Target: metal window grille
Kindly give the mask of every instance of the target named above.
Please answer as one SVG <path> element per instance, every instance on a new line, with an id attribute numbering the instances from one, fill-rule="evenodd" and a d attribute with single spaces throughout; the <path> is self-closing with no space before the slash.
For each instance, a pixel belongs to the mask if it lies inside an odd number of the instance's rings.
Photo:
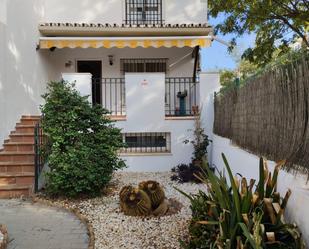
<path id="1" fill-rule="evenodd" d="M 123 75 L 127 72 L 162 72 L 166 73 L 167 71 L 167 63 L 168 59 L 163 58 L 155 59 L 121 59 L 121 71 Z"/>
<path id="2" fill-rule="evenodd" d="M 99 87 L 94 87 L 94 89 L 100 89 L 101 93 L 102 93 L 101 97 L 102 99 L 101 104 L 102 102 L 102 107 L 106 109 L 111 112 L 111 115 L 118 116 L 122 116 L 126 115 L 126 111 L 125 90 L 125 79 L 123 78 L 104 78 L 100 79 L 93 79 L 93 84 L 96 86 L 101 86 Z"/>
<path id="3" fill-rule="evenodd" d="M 171 137 L 170 133 L 154 132 L 156 133 L 124 133 L 123 136 L 123 141 L 126 145 L 126 147 L 122 149 L 122 151 L 120 152 L 127 153 L 170 153 L 171 151 Z"/>
<path id="4" fill-rule="evenodd" d="M 198 110 L 198 93 L 199 89 L 198 86 L 199 82 L 194 79 L 189 77 L 180 77 L 176 78 L 166 78 L 165 91 L 165 112 L 166 116 L 193 116 L 197 114 Z"/>
<path id="5" fill-rule="evenodd" d="M 162 0 L 125 0 L 125 24 L 137 25 L 144 24 L 161 24 L 163 23 L 162 14 Z"/>

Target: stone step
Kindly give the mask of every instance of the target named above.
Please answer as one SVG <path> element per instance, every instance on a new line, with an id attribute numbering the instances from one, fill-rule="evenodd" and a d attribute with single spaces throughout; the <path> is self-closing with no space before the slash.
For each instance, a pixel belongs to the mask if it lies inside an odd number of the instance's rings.
<path id="1" fill-rule="evenodd" d="M 34 130 L 23 132 L 18 131 L 14 130 L 10 132 L 11 135 L 18 134 L 26 134 L 34 136 Z"/>
<path id="2" fill-rule="evenodd" d="M 0 162 L 26 162 L 33 163 L 34 161 L 34 152 L 10 152 L 2 151 L 4 152 L 0 152 Z"/>
<path id="3" fill-rule="evenodd" d="M 10 134 L 10 140 L 8 141 L 13 142 L 25 142 L 29 143 L 30 142 L 34 142 L 34 135 L 32 134 L 23 133 L 20 133 L 16 134 Z"/>
<path id="4" fill-rule="evenodd" d="M 21 119 L 19 124 L 18 122 L 19 125 L 36 125 L 39 121 L 39 119 L 34 119 L 29 118 L 25 119 Z"/>
<path id="5" fill-rule="evenodd" d="M 0 198 L 18 198 L 23 196 L 28 197 L 33 193 L 33 188 L 35 179 L 34 174 L 35 170 L 34 161 L 34 132 L 35 126 L 40 120 L 42 116 L 36 115 L 23 115 L 19 123 L 16 124 L 15 129 L 9 136 L 9 139 L 4 140 L 3 148 L 0 148 Z"/>
<path id="6" fill-rule="evenodd" d="M 2 199 L 15 198 L 19 198 L 23 196 L 25 197 L 29 197 L 31 195 L 33 186 L 23 185 L 8 185 L 6 186 L 0 186 L 0 198 Z"/>
<path id="7" fill-rule="evenodd" d="M 18 124 L 20 125 L 16 125 L 15 129 L 15 133 L 29 133 L 34 134 L 35 125 L 26 125 Z"/>
<path id="8" fill-rule="evenodd" d="M 34 173 L 35 169 L 34 163 L 13 162 L 12 162 L 0 162 L 0 172 L 3 173 Z"/>
<path id="9" fill-rule="evenodd" d="M 0 173 L 0 186 L 17 185 L 26 185 L 30 186 L 34 184 L 34 173 Z"/>
<path id="10" fill-rule="evenodd" d="M 41 119 L 41 115 L 22 115 L 21 119 L 34 119 L 38 120 Z"/>
<path id="11" fill-rule="evenodd" d="M 27 142 L 29 143 L 23 142 L 8 142 L 10 143 L 6 143 L 2 146 L 4 146 L 4 151 L 11 152 L 34 152 L 34 142 Z"/>

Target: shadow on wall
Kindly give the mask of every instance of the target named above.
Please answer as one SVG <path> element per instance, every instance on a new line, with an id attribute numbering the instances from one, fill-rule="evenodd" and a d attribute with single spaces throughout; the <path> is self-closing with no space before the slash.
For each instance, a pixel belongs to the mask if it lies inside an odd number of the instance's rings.
<path id="1" fill-rule="evenodd" d="M 123 0 L 68 0 L 64 1 L 56 0 L 44 0 L 46 12 L 46 22 L 68 22 L 103 23 L 117 23 L 119 24 L 123 22 L 124 10 L 123 12 L 125 1 Z M 202 4 L 201 0 L 163 0 L 163 6 L 166 6 L 165 14 L 165 18 L 168 23 L 179 23 L 179 20 L 182 20 L 182 23 L 189 23 L 206 22 L 207 18 L 207 7 L 206 2 Z M 180 10 L 179 6 L 183 6 Z"/>
<path id="2" fill-rule="evenodd" d="M 4 137 L 6 137 L 22 114 L 35 114 L 39 113 L 39 104 L 42 102 L 41 95 L 45 90 L 45 82 L 47 81 L 48 53 L 36 52 L 36 45 L 38 41 L 39 34 L 37 29 L 39 20 L 41 20 L 43 15 L 43 7 L 40 0 L 31 0 L 27 1 L 19 0 L 11 0 L 7 2 L 7 14 L 6 37 L 4 41 L 5 64 L 6 66 L 5 78 L 1 78 L 1 90 L 2 100 L 4 104 L 1 110 L 1 126 L 0 143 L 2 143 Z"/>
<path id="3" fill-rule="evenodd" d="M 0 114 L 3 114 L 4 112 L 5 101 L 4 98 L 4 90 L 5 74 L 5 70 L 6 68 L 5 63 L 6 59 L 4 46 L 5 46 L 5 24 L 0 21 Z M 0 131 L 4 130 L 4 121 L 2 117 L 0 120 Z M 0 139 L 1 137 L 1 131 L 0 133 Z"/>
<path id="4" fill-rule="evenodd" d="M 202 21 L 203 20 L 207 21 L 207 15 L 206 2 L 205 4 L 201 4 L 202 0 L 193 0 L 189 1 L 185 0 L 169 0 L 167 6 L 166 15 L 166 19 L 168 19 L 168 23 L 179 23 L 179 20 L 182 20 L 182 23 L 195 23 L 198 19 L 201 23 Z M 183 10 L 179 11 L 179 6 L 184 6 Z"/>
<path id="5" fill-rule="evenodd" d="M 108 22 L 116 23 L 120 21 L 122 22 L 122 12 L 119 11 L 122 9 L 122 1 L 118 0 L 78 0 L 80 1 L 74 0 L 59 1 L 55 0 L 45 0 L 46 16 L 46 22 L 74 22 L 81 23 L 79 22 L 92 23 L 96 23 L 103 22 L 103 20 L 111 20 Z M 116 14 L 119 12 L 119 15 Z M 113 9 L 113 11 L 110 10 Z"/>

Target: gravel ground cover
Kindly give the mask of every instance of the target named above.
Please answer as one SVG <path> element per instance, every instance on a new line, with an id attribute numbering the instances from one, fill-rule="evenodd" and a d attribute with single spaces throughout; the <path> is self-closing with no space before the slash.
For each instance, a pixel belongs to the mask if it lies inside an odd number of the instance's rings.
<path id="1" fill-rule="evenodd" d="M 72 202 L 68 201 L 62 201 L 64 205 L 79 209 L 82 214 L 86 216 L 93 225 L 95 236 L 95 249 L 176 249 L 180 248 L 179 239 L 186 240 L 188 232 L 187 227 L 191 218 L 190 203 L 186 198 L 173 188 L 176 187 L 188 193 L 197 193 L 199 189 L 206 191 L 205 186 L 198 184 L 184 183 L 186 184 L 179 184 L 170 180 L 170 172 L 158 173 L 135 173 L 121 172 L 114 175 L 111 185 L 107 192 L 106 196 L 104 196 L 92 199 Z M 140 182 L 146 180 L 153 180 L 157 181 L 164 187 L 167 198 L 175 198 L 183 205 L 182 209 L 177 213 L 172 215 L 161 217 L 151 217 L 143 218 L 126 216 L 120 211 L 118 193 L 122 187 L 129 184 L 136 185 Z"/>

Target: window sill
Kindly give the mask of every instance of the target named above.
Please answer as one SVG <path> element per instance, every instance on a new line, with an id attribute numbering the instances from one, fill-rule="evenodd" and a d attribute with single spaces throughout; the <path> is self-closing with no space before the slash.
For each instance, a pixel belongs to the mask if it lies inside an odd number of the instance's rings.
<path id="1" fill-rule="evenodd" d="M 119 116 L 115 115 L 112 115 L 108 116 L 109 118 L 110 119 L 113 121 L 126 121 L 127 120 L 127 116 L 125 115 L 117 115 Z"/>
<path id="2" fill-rule="evenodd" d="M 166 115 L 165 120 L 195 120 L 196 117 L 194 116 L 167 116 Z"/>
<path id="3" fill-rule="evenodd" d="M 156 156 L 170 156 L 174 155 L 170 152 L 154 153 L 149 152 L 145 153 L 141 153 L 134 152 L 130 153 L 121 153 L 118 155 L 126 157 L 141 156 L 147 156 L 151 157 Z"/>

